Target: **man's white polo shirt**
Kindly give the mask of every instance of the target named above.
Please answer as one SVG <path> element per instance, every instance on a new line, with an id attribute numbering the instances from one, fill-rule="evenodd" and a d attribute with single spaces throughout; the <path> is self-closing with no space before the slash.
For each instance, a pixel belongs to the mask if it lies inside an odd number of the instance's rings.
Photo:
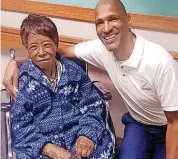
<path id="1" fill-rule="evenodd" d="M 108 51 L 99 39 L 78 44 L 75 47 L 75 53 L 77 57 L 86 61 L 96 66 L 106 70 L 115 86 L 118 91 L 123 98 L 129 112 L 134 119 L 144 124 L 153 125 L 165 125 L 167 122 L 165 115 L 163 111 L 178 111 L 178 64 L 172 57 L 163 47 L 159 45 L 146 40 L 137 35 L 134 49 L 129 59 L 122 63 L 116 60 L 112 52 Z"/>

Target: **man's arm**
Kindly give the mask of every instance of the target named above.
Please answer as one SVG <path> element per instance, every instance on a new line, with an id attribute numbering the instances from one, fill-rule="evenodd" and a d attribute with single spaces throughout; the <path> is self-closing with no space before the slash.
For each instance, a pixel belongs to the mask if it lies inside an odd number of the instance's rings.
<path id="1" fill-rule="evenodd" d="M 177 99 L 178 91 L 178 63 L 176 63 L 171 56 L 167 52 L 167 56 L 162 58 L 162 63 L 159 64 L 159 71 L 157 71 L 157 73 L 155 85 L 158 97 L 159 100 L 167 118 L 167 124 L 166 143 L 166 158 L 169 159 L 177 159 L 178 157 L 178 97 Z M 162 55 L 166 55 L 165 53 Z"/>
<path id="2" fill-rule="evenodd" d="M 64 57 L 69 58 L 77 58 L 75 54 L 75 53 L 74 49 L 75 45 L 71 46 L 67 46 L 58 48 L 58 53 L 62 54 Z"/>
<path id="3" fill-rule="evenodd" d="M 57 51 L 65 57 L 72 58 L 78 58 L 82 59 L 87 62 L 91 63 L 93 65 L 102 69 L 104 68 L 101 58 L 100 42 L 98 39 L 86 42 L 71 46 L 66 46 L 61 48 Z M 16 94 L 15 89 L 19 88 L 18 87 L 18 74 L 19 70 L 16 62 L 17 61 L 19 64 L 23 64 L 23 62 L 28 58 L 26 57 L 20 57 L 16 59 L 16 61 L 15 61 L 11 60 L 6 68 L 6 71 L 4 76 L 3 83 L 6 88 L 14 99 L 16 98 Z"/>
<path id="4" fill-rule="evenodd" d="M 178 157 L 178 111 L 172 112 L 165 111 L 165 114 L 167 118 L 167 126 L 166 143 L 166 158 L 169 159 L 177 159 Z"/>
<path id="5" fill-rule="evenodd" d="M 18 57 L 15 59 L 19 64 L 23 64 L 28 58 L 28 54 L 27 56 L 24 56 Z"/>
<path id="6" fill-rule="evenodd" d="M 10 60 L 10 62 L 8 64 L 6 68 L 5 74 L 4 75 L 3 84 L 6 88 L 9 93 L 10 93 L 11 97 L 15 100 L 16 96 L 17 96 L 18 82 L 19 64 L 20 65 L 22 64 L 27 60 L 28 56 L 22 56 L 24 57 L 19 57 L 14 60 Z"/>
<path id="7" fill-rule="evenodd" d="M 5 74 L 4 75 L 3 84 L 6 88 L 9 93 L 10 93 L 11 97 L 15 100 L 17 95 L 18 82 L 18 78 L 19 70 L 17 63 L 15 62 L 17 61 L 11 60 L 8 64 L 6 68 Z"/>
<path id="8" fill-rule="evenodd" d="M 17 95 L 18 83 L 18 77 L 19 69 L 17 63 L 22 64 L 28 59 L 28 56 L 24 56 L 22 57 L 18 57 L 14 60 L 11 60 L 8 64 L 6 68 L 5 74 L 4 75 L 3 84 L 6 88 L 9 93 L 10 93 L 11 97 L 15 100 Z M 76 57 L 74 53 L 74 46 L 70 46 L 68 47 L 64 47 L 60 49 L 59 50 L 60 54 L 61 52 L 63 56 L 72 58 Z"/>

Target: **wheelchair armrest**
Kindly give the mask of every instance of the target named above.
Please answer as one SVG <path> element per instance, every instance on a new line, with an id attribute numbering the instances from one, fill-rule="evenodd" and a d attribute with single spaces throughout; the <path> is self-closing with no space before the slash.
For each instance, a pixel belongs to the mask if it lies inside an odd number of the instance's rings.
<path id="1" fill-rule="evenodd" d="M 103 99 L 107 101 L 112 100 L 112 94 L 110 92 L 106 92 L 100 88 L 98 87 L 97 87 L 95 83 L 101 83 L 98 81 L 93 81 L 92 83 L 95 85 L 97 92 L 101 95 Z"/>

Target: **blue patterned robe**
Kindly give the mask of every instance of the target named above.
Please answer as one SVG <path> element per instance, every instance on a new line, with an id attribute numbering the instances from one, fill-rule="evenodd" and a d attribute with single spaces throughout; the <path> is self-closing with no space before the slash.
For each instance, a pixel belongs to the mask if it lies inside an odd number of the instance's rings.
<path id="1" fill-rule="evenodd" d="M 21 67 L 19 75 L 19 90 L 16 101 L 11 108 L 11 129 L 13 145 L 13 149 L 16 153 L 18 159 L 26 159 L 49 158 L 41 154 L 42 147 L 47 143 L 52 143 L 62 147 L 70 151 L 75 157 L 75 143 L 78 136 L 85 136 L 92 140 L 95 145 L 95 149 L 93 153 L 89 158 L 94 159 L 107 159 L 111 158 L 114 143 L 111 132 L 106 127 L 105 119 L 106 117 L 106 107 L 102 100 L 96 91 L 93 85 L 87 76 L 80 67 L 73 62 L 61 57 L 60 61 L 62 65 L 62 71 L 60 79 L 55 90 L 51 86 L 46 77 L 37 66 L 34 65 L 31 60 L 27 60 Z"/>

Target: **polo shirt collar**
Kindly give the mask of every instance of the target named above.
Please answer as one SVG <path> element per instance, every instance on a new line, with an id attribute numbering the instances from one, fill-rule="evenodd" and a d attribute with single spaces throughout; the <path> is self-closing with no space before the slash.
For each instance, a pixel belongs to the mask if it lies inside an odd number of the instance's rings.
<path id="1" fill-rule="evenodd" d="M 136 67 L 138 66 L 140 61 L 143 54 L 144 48 L 144 39 L 140 36 L 136 35 L 136 39 L 135 44 L 133 51 L 130 56 L 128 60 L 127 60 L 120 65 L 125 66 L 129 66 L 134 68 L 138 68 Z"/>

